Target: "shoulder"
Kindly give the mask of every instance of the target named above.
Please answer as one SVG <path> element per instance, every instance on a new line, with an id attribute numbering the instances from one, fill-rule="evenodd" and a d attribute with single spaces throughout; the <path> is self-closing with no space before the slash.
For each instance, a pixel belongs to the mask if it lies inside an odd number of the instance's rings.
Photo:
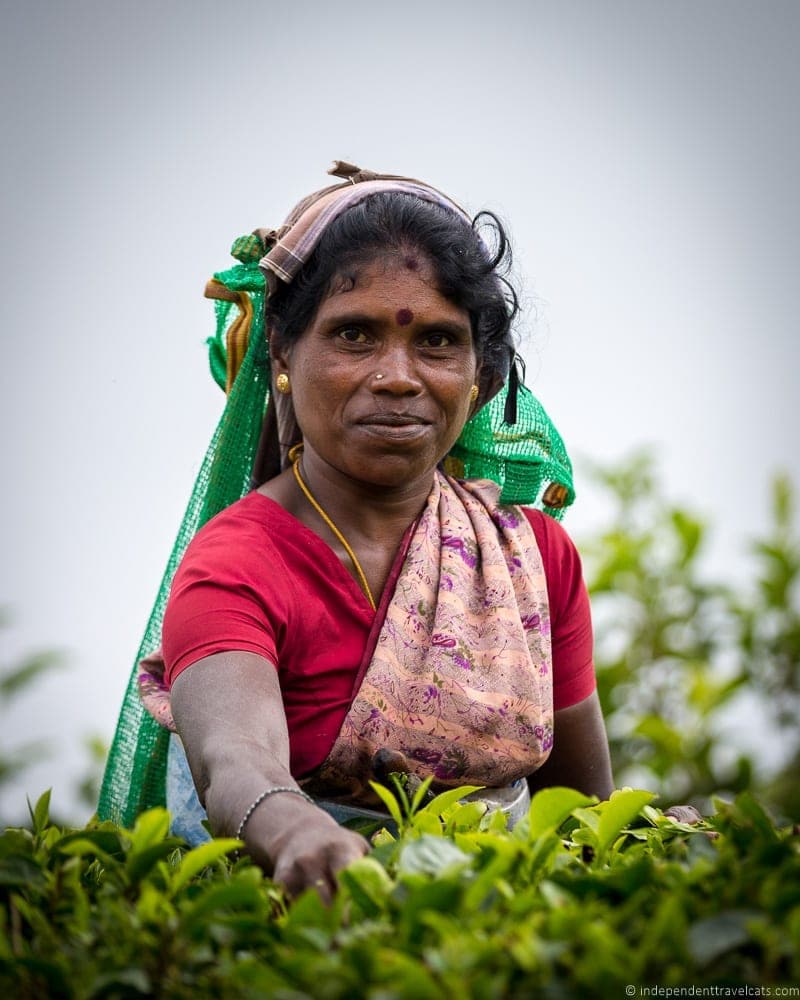
<path id="1" fill-rule="evenodd" d="M 575 544 L 563 526 L 557 521 L 541 511 L 528 508 L 521 508 L 533 530 L 542 560 L 551 607 L 555 611 L 574 610 L 577 604 L 588 602 L 584 580 L 581 559 Z"/>
<path id="2" fill-rule="evenodd" d="M 280 579 L 285 579 L 288 572 L 286 549 L 291 546 L 295 533 L 292 528 L 290 515 L 272 500 L 254 492 L 234 503 L 211 519 L 195 534 L 184 553 L 173 580 L 171 590 L 173 598 L 188 588 L 203 586 L 208 592 L 212 589 L 243 588 L 262 594 Z"/>
<path id="3" fill-rule="evenodd" d="M 169 683 L 188 665 L 207 655 L 232 650 L 255 652 L 274 663 L 276 659 L 275 638 L 298 602 L 297 593 L 283 563 L 281 538 L 287 535 L 286 520 L 290 516 L 273 501 L 252 492 L 210 519 L 197 533 L 189 544 L 171 583 L 169 599 L 165 611 L 162 640 Z"/>
<path id="4" fill-rule="evenodd" d="M 563 526 L 552 517 L 536 509 L 522 507 L 521 509 L 532 528 L 547 572 L 547 567 L 576 562 L 580 567 L 580 559 L 575 544 Z"/>
<path id="5" fill-rule="evenodd" d="M 589 696 L 596 686 L 592 659 L 593 643 L 591 612 L 580 557 L 574 543 L 562 525 L 551 517 L 537 510 L 522 508 L 534 532 L 542 558 L 550 607 L 553 667 L 554 706 L 557 711 L 575 704 Z"/>
<path id="6" fill-rule="evenodd" d="M 187 548 L 187 555 L 218 550 L 223 551 L 228 547 L 238 550 L 251 551 L 253 543 L 257 541 L 259 546 L 275 544 L 285 531 L 290 515 L 272 500 L 256 492 L 251 492 L 216 515 L 199 529 Z"/>
<path id="7" fill-rule="evenodd" d="M 195 537 L 199 538 L 209 535 L 239 531 L 256 531 L 267 533 L 277 524 L 285 523 L 286 519 L 291 517 L 282 507 L 273 500 L 256 491 L 252 491 L 214 516 L 200 529 Z"/>

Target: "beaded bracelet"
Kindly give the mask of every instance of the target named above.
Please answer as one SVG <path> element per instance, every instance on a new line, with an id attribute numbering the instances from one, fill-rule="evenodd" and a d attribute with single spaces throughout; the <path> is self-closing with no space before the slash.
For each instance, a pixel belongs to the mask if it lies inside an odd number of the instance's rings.
<path id="1" fill-rule="evenodd" d="M 240 823 L 236 833 L 236 839 L 242 840 L 244 830 L 253 813 L 264 800 L 271 795 L 278 793 L 290 793 L 298 795 L 305 799 L 310 803 L 315 804 L 313 799 L 305 792 L 299 788 L 288 786 L 278 786 L 267 789 L 258 796 L 247 809 Z"/>

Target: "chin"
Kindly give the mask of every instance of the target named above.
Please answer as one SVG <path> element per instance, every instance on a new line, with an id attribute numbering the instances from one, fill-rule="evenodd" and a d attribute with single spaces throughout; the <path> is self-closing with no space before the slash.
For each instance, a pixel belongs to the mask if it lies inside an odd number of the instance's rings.
<path id="1" fill-rule="evenodd" d="M 409 486 L 414 482 L 432 475 L 438 463 L 436 460 L 420 460 L 409 455 L 386 453 L 359 462 L 347 472 L 356 480 L 378 487 L 393 489 Z"/>

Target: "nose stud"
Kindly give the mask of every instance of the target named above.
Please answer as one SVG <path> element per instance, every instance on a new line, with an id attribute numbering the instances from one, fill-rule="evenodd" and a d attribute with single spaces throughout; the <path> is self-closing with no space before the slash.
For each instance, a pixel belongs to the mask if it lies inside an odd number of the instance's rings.
<path id="1" fill-rule="evenodd" d="M 382 380 L 385 376 L 381 373 L 376 373 L 374 377 L 375 377 L 376 382 L 378 380 Z"/>

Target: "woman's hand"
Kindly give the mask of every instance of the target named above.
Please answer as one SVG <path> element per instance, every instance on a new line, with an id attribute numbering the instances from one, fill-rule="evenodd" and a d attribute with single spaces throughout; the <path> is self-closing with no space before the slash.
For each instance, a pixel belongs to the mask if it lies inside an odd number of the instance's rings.
<path id="1" fill-rule="evenodd" d="M 254 860 L 270 871 L 274 880 L 283 886 L 292 898 L 309 888 L 315 888 L 324 902 L 329 902 L 336 890 L 336 876 L 339 871 L 368 851 L 370 846 L 363 837 L 338 825 L 325 811 L 296 796 L 278 793 L 261 804 L 248 822 L 244 837 L 249 852 Z M 259 817 L 258 812 L 263 809 L 270 814 Z"/>
<path id="2" fill-rule="evenodd" d="M 288 733 L 276 668 L 264 658 L 252 653 L 234 652 L 211 655 L 187 668 L 173 683 L 171 697 L 174 719 L 184 745 L 197 792 L 207 812 L 212 830 L 216 835 L 235 836 L 251 804 L 268 788 L 298 787 L 290 772 Z M 293 896 L 312 886 L 328 901 L 336 890 L 336 873 L 370 848 L 362 837 L 339 826 L 328 814 L 302 797 L 287 791 L 268 796 L 252 813 L 242 834 L 249 855 Z"/>

